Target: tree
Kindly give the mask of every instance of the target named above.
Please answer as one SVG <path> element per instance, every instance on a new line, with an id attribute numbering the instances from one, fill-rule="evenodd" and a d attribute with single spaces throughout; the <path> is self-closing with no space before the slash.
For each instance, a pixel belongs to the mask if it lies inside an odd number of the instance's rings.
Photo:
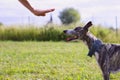
<path id="1" fill-rule="evenodd" d="M 4 23 L 0 22 L 0 26 L 4 25 L 2 24 Z"/>
<path id="2" fill-rule="evenodd" d="M 68 24 L 79 21 L 80 19 L 80 15 L 78 11 L 73 8 L 67 8 L 65 9 L 61 12 L 60 13 L 59 17 L 62 23 L 64 24 Z"/>

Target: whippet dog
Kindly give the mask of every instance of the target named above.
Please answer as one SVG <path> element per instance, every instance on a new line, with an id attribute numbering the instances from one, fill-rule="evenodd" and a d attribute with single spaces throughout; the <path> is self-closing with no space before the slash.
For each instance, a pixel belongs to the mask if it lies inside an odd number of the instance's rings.
<path id="1" fill-rule="evenodd" d="M 89 50 L 88 55 L 88 56 L 92 57 L 93 55 L 95 56 L 98 63 L 102 71 L 104 80 L 108 80 L 110 79 L 109 76 L 110 78 L 110 73 L 120 71 L 120 45 L 118 44 L 107 44 L 103 43 L 100 39 L 97 38 L 88 31 L 91 26 L 92 26 L 92 22 L 91 21 L 89 22 L 83 27 L 76 27 L 75 29 L 65 30 L 63 31 L 65 34 L 70 36 L 71 37 L 67 39 L 67 41 L 76 40 L 74 39 L 79 39 L 86 43 L 88 47 Z"/>

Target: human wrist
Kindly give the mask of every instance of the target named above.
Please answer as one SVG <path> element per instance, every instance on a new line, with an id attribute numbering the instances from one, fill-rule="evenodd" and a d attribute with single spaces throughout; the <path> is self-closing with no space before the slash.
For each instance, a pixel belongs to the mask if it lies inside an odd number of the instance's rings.
<path id="1" fill-rule="evenodd" d="M 29 10 L 33 13 L 35 12 L 35 9 L 31 7 Z"/>

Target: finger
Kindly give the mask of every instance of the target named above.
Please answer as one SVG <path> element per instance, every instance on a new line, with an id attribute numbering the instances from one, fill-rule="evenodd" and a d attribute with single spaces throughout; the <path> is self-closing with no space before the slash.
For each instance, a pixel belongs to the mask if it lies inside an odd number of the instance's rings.
<path id="1" fill-rule="evenodd" d="M 46 12 L 45 13 L 51 12 L 55 10 L 56 9 L 48 9 L 44 11 Z"/>

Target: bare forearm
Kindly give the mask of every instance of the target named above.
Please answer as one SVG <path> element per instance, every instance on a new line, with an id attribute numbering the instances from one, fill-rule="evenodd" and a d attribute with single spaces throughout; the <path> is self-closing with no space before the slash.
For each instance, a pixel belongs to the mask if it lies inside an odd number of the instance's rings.
<path id="1" fill-rule="evenodd" d="M 47 14 L 45 13 L 53 12 L 55 9 L 54 8 L 45 10 L 42 10 L 34 9 L 27 0 L 19 0 L 23 5 L 31 11 L 34 15 L 39 16 L 45 16 Z"/>
<path id="2" fill-rule="evenodd" d="M 34 10 L 30 4 L 27 0 L 19 0 L 22 4 L 32 12 L 34 12 Z"/>

